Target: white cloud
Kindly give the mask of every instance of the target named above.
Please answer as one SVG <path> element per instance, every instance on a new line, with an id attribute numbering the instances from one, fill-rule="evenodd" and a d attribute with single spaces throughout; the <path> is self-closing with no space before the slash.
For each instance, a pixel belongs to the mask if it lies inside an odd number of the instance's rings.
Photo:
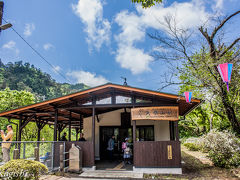
<path id="1" fill-rule="evenodd" d="M 89 36 L 85 39 L 89 45 L 91 51 L 92 46 L 93 46 L 99 50 L 101 47 L 103 43 L 109 43 L 110 39 L 109 40 L 111 26 L 109 21 L 108 20 L 103 18 L 103 5 L 101 1 L 102 0 L 79 0 L 77 4 L 72 4 L 72 8 L 74 12 L 81 20 L 85 25 L 85 31 L 88 35 Z"/>
<path id="2" fill-rule="evenodd" d="M 3 49 L 8 49 L 14 51 L 17 56 L 20 52 L 21 51 L 17 48 L 16 47 L 16 42 L 12 40 L 2 46 Z"/>
<path id="3" fill-rule="evenodd" d="M 31 36 L 33 31 L 35 30 L 35 25 L 32 23 L 26 23 L 25 25 L 24 32 L 24 36 L 27 37 Z"/>
<path id="4" fill-rule="evenodd" d="M 134 74 L 138 74 L 146 71 L 150 71 L 151 70 L 149 66 L 150 62 L 152 62 L 154 58 L 144 52 L 144 50 L 135 48 L 136 47 L 130 46 L 123 46 L 125 47 L 120 47 L 117 52 L 116 61 L 120 64 L 122 68 L 129 69 Z"/>
<path id="5" fill-rule="evenodd" d="M 122 27 L 122 31 L 119 35 L 115 36 L 115 38 L 118 44 L 118 49 L 116 55 L 116 61 L 120 64 L 122 68 L 128 69 L 134 74 L 138 74 L 150 70 L 149 63 L 154 60 L 153 59 L 150 55 L 146 54 L 143 49 L 138 49 L 134 46 L 134 42 L 144 41 L 145 34 L 142 21 L 140 17 L 133 13 L 129 13 L 126 11 L 124 11 L 116 15 L 115 22 Z"/>
<path id="6" fill-rule="evenodd" d="M 61 70 L 61 67 L 59 66 L 54 66 L 53 70 L 56 74 L 57 73 Z"/>
<path id="7" fill-rule="evenodd" d="M 141 17 L 143 22 L 146 27 L 152 27 L 152 28 L 165 30 L 165 28 L 163 24 L 164 22 L 164 18 L 167 16 L 174 16 L 175 20 L 177 23 L 177 27 L 182 28 L 194 28 L 204 23 L 208 20 L 210 13 L 206 12 L 205 5 L 203 1 L 193 0 L 189 2 L 186 2 L 180 3 L 176 2 L 172 3 L 169 7 L 164 7 L 164 4 L 159 6 L 154 6 L 153 8 L 143 9 L 139 6 L 138 5 L 137 10 Z"/>
<path id="8" fill-rule="evenodd" d="M 43 45 L 44 50 L 48 51 L 49 49 L 54 48 L 54 44 L 53 46 L 51 43 L 47 43 Z"/>
<path id="9" fill-rule="evenodd" d="M 98 76 L 94 73 L 83 71 L 73 71 L 66 74 L 71 77 L 78 80 L 76 81 L 79 83 L 83 83 L 87 85 L 92 87 L 95 86 L 101 85 L 107 83 L 108 81 L 108 80 L 104 78 L 104 77 L 100 75 Z"/>
<path id="10" fill-rule="evenodd" d="M 16 45 L 16 42 L 11 40 L 12 41 L 10 41 L 2 46 L 2 48 L 9 49 L 14 49 Z"/>
<path id="11" fill-rule="evenodd" d="M 142 49 L 135 48 L 135 44 L 138 42 L 144 41 L 146 34 L 146 30 L 149 28 L 166 31 L 166 29 L 163 23 L 166 16 L 170 15 L 174 15 L 178 27 L 191 28 L 196 27 L 204 23 L 208 20 L 209 15 L 206 11 L 203 3 L 196 0 L 191 0 L 193 1 L 180 3 L 176 2 L 172 3 L 170 6 L 164 7 L 164 4 L 163 4 L 146 9 L 144 9 L 140 6 L 137 6 L 137 13 L 130 13 L 127 11 L 122 11 L 116 15 L 115 22 L 121 27 L 122 31 L 115 38 L 118 44 L 118 48 L 115 59 L 123 68 L 128 69 L 134 74 L 138 74 L 147 71 L 151 70 L 149 66 L 153 59 L 149 54 Z"/>
<path id="12" fill-rule="evenodd" d="M 215 11 L 223 9 L 224 1 L 225 0 L 214 0 L 215 4 L 212 6 L 213 10 L 217 10 Z"/>

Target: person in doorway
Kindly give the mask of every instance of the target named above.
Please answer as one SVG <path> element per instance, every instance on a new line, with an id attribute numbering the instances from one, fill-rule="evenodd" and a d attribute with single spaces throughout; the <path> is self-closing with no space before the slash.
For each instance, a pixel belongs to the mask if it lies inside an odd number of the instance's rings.
<path id="1" fill-rule="evenodd" d="M 111 160 L 113 160 L 114 143 L 115 137 L 116 136 L 112 135 L 108 142 L 108 147 L 107 148 L 110 161 Z"/>
<path id="2" fill-rule="evenodd" d="M 3 142 L 10 142 L 12 141 L 14 132 L 13 131 L 12 125 L 8 125 L 7 128 L 8 134 L 7 132 L 6 136 L 3 130 L 1 130 L 1 135 Z M 3 156 L 3 160 L 5 163 L 9 161 L 10 159 L 10 151 L 11 143 L 2 143 L 2 150 Z"/>
<path id="3" fill-rule="evenodd" d="M 123 153 L 124 164 L 125 166 L 128 162 L 128 164 L 131 164 L 130 160 L 131 156 L 131 150 L 129 140 L 129 138 L 125 138 L 125 142 L 122 143 L 122 148 L 124 155 Z"/>
<path id="4" fill-rule="evenodd" d="M 80 133 L 80 136 L 79 141 L 86 141 L 86 139 L 84 137 L 84 133 Z"/>
<path id="5" fill-rule="evenodd" d="M 66 139 L 67 134 L 68 133 L 64 132 L 62 138 L 61 136 L 60 141 L 67 141 L 67 137 Z"/>

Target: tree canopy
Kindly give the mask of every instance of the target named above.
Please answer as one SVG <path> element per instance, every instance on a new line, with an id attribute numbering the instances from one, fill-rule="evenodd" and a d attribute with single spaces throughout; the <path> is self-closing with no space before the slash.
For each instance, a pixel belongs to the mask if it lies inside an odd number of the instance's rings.
<path id="1" fill-rule="evenodd" d="M 148 8 L 157 4 L 158 3 L 162 3 L 162 0 L 132 0 L 133 3 L 141 3 L 142 7 L 144 8 Z"/>
<path id="2" fill-rule="evenodd" d="M 59 83 L 54 80 L 49 74 L 43 72 L 39 69 L 35 67 L 35 66 L 28 63 L 24 63 L 20 61 L 13 63 L 10 62 L 5 65 L 0 61 L 0 91 L 2 88 L 2 90 L 8 87 L 13 90 L 25 90 L 34 94 L 36 98 L 37 101 L 41 101 L 47 99 L 49 99 L 61 96 L 78 91 L 84 89 L 88 88 L 89 87 L 85 85 L 80 83 L 81 84 L 74 84 L 76 85 L 65 83 Z"/>
<path id="3" fill-rule="evenodd" d="M 205 104 L 200 107 L 189 115 L 182 123 L 186 122 L 184 126 L 189 123 L 195 127 L 196 132 L 198 132 L 200 127 L 203 132 L 210 129 L 214 126 L 220 129 L 231 128 L 232 130 L 240 135 L 240 110 L 239 105 L 240 96 L 239 92 L 240 88 L 239 84 L 240 76 L 239 72 L 240 68 L 240 48 L 239 46 L 240 38 L 236 38 L 230 42 L 225 42 L 224 33 L 220 33 L 223 29 L 229 20 L 240 14 L 240 10 L 224 18 L 219 17 L 218 22 L 214 27 L 200 26 L 199 32 L 201 39 L 196 40 L 196 35 L 194 38 L 192 30 L 187 29 L 183 29 L 176 26 L 174 17 L 166 17 L 165 21 L 168 31 L 166 35 L 160 31 L 154 34 L 150 34 L 150 37 L 156 40 L 165 51 L 156 53 L 155 57 L 169 63 L 172 71 L 171 75 L 168 74 L 166 78 L 166 85 L 164 87 L 171 85 L 180 85 L 180 95 L 185 91 L 192 91 L 195 97 L 201 98 L 205 100 Z M 233 68 L 229 93 L 227 90 L 226 85 L 222 80 L 217 67 L 221 63 L 233 63 Z M 196 47 L 192 47 L 194 43 Z"/>

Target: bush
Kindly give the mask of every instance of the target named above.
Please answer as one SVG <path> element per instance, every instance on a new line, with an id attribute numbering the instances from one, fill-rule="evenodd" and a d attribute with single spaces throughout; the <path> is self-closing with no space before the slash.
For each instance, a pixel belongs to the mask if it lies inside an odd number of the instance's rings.
<path id="1" fill-rule="evenodd" d="M 240 143 L 239 141 L 233 133 L 226 131 L 219 132 L 215 130 L 211 130 L 208 134 L 203 136 L 204 142 L 204 149 L 208 151 L 208 155 L 210 159 L 211 159 L 215 166 L 229 168 L 233 166 L 236 167 L 240 165 Z"/>
<path id="2" fill-rule="evenodd" d="M 195 151 L 202 150 L 204 145 L 203 140 L 201 137 L 197 138 L 195 137 L 190 138 L 186 139 L 183 145 L 188 149 L 192 151 Z"/>
<path id="3" fill-rule="evenodd" d="M 17 159 L 19 160 L 12 160 L 6 163 L 2 166 L 0 168 L 1 178 L 1 180 L 3 176 L 5 179 L 24 180 L 28 180 L 33 179 L 37 180 L 41 174 L 44 174 L 48 172 L 48 171 L 47 167 L 43 164 L 37 161 L 21 159 Z"/>
<path id="4" fill-rule="evenodd" d="M 197 144 L 192 143 L 184 143 L 184 146 L 188 149 L 192 151 L 197 151 L 201 149 L 196 145 Z"/>

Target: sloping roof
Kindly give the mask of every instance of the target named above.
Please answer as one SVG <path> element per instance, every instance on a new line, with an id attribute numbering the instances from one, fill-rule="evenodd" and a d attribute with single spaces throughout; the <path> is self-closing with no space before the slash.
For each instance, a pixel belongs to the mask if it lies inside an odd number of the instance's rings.
<path id="1" fill-rule="evenodd" d="M 200 99 L 193 98 L 191 103 L 186 103 L 185 97 L 173 94 L 165 93 L 144 89 L 128 86 L 119 85 L 117 84 L 108 83 L 103 85 L 84 90 L 64 96 L 48 100 L 34 104 L 3 112 L 0 113 L 0 117 L 9 117 L 19 119 L 20 114 L 27 113 L 36 112 L 44 114 L 45 113 L 49 113 L 54 112 L 55 108 L 63 107 L 67 107 L 69 105 L 81 101 L 83 105 L 83 103 L 88 101 L 91 97 L 95 96 L 99 97 L 108 94 L 110 95 L 113 91 L 131 95 L 133 94 L 139 97 L 151 97 L 155 99 L 159 102 L 168 102 L 171 104 L 176 103 L 179 107 L 180 116 L 186 115 L 189 111 L 193 109 L 201 103 Z M 79 107 L 79 114 L 91 115 L 91 109 L 83 108 Z M 63 115 L 68 115 L 70 112 L 63 108 L 61 109 Z M 110 106 L 107 108 L 105 107 L 105 110 L 111 110 Z M 78 113 L 72 115 L 76 117 L 78 119 Z M 102 108 L 103 113 L 104 112 L 104 108 Z M 125 106 L 123 105 L 121 108 Z"/>

